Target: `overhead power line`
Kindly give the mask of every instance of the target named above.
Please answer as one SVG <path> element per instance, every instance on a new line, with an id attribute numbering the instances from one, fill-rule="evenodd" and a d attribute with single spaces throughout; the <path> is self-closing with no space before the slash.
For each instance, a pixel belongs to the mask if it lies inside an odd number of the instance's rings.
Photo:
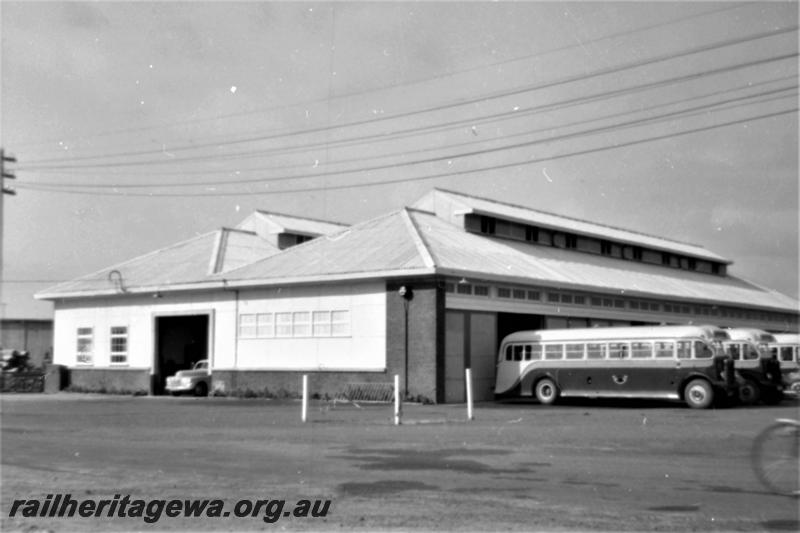
<path id="1" fill-rule="evenodd" d="M 540 113 L 584 104 L 698 79 L 733 71 L 798 57 L 798 53 L 791 53 L 707 70 L 700 72 L 614 90 L 601 92 L 528 108 L 457 120 L 426 126 L 401 129 L 381 135 L 371 135 L 352 137 L 335 141 L 315 143 L 305 143 L 300 146 L 259 150 L 254 152 L 240 152 L 183 158 L 172 158 L 168 160 L 90 164 L 61 166 L 51 165 L 29 166 L 26 170 L 85 170 L 111 167 L 115 168 L 147 166 L 205 161 L 220 161 L 228 159 L 248 157 L 259 157 L 272 154 L 286 154 L 301 151 L 305 152 L 314 147 L 355 146 L 363 142 L 382 142 L 427 133 L 442 131 L 468 125 L 476 126 L 488 123 L 519 118 Z"/>
<path id="2" fill-rule="evenodd" d="M 644 117 L 633 120 L 567 134 L 549 136 L 541 139 L 466 152 L 454 153 L 423 159 L 323 172 L 298 174 L 289 176 L 251 178 L 247 179 L 202 181 L 171 183 L 160 182 L 146 183 L 75 183 L 27 182 L 31 185 L 70 188 L 90 188 L 137 189 L 153 187 L 162 188 L 210 186 L 226 186 L 250 183 L 259 183 L 309 179 L 389 169 L 459 159 L 527 147 L 547 143 L 635 127 L 677 118 L 686 118 L 719 108 L 726 109 L 754 104 L 750 100 L 762 99 L 756 103 L 764 103 L 791 97 L 795 98 L 796 94 L 775 95 L 798 88 L 795 85 L 700 105 L 659 115 Z M 527 136 L 533 133 L 561 129 L 633 114 L 638 114 L 662 107 L 675 105 L 671 102 L 644 109 L 613 114 L 602 117 L 544 128 L 504 138 Z M 385 155 L 374 158 L 358 158 L 353 160 L 359 162 L 374 159 L 384 159 Z M 428 152 L 432 150 L 423 150 L 418 153 Z M 764 99 L 765 95 L 773 98 Z"/>
<path id="3" fill-rule="evenodd" d="M 478 97 L 460 99 L 447 103 L 409 111 L 338 124 L 321 126 L 296 130 L 290 130 L 220 142 L 202 143 L 170 147 L 170 153 L 257 142 L 330 131 L 351 127 L 362 126 L 455 108 L 484 102 L 581 81 L 586 79 L 618 73 L 627 70 L 653 64 L 772 37 L 796 31 L 797 25 L 757 34 L 730 39 L 696 47 L 680 52 L 664 54 L 647 59 L 604 68 L 588 74 L 568 76 L 555 80 L 492 93 Z M 164 149 L 122 152 L 86 156 L 71 158 L 58 158 L 30 160 L 26 169 L 32 169 L 43 163 L 67 163 L 115 157 L 127 157 L 162 154 Z"/>
<path id="4" fill-rule="evenodd" d="M 794 107 L 775 112 L 740 119 L 657 136 L 653 136 L 609 145 L 538 158 L 530 158 L 525 160 L 454 172 L 439 173 L 409 178 L 402 178 L 372 182 L 368 182 L 328 185 L 323 186 L 325 191 L 383 186 L 393 184 L 417 182 L 505 169 L 590 154 L 703 132 L 758 120 L 776 117 L 797 112 L 798 108 Z M 270 195 L 304 193 L 319 191 L 318 187 L 300 187 L 288 189 L 231 192 L 183 193 L 118 193 L 91 191 L 77 191 L 71 190 L 24 187 L 29 189 L 44 192 L 98 196 L 115 196 L 160 198 L 169 197 L 222 197 L 256 195 Z"/>
<path id="5" fill-rule="evenodd" d="M 103 131 L 88 135 L 82 135 L 80 139 L 87 139 L 114 135 L 156 130 L 168 126 L 172 127 L 183 125 L 197 124 L 295 108 L 304 108 L 308 106 L 389 90 L 403 88 L 430 82 L 439 79 L 450 78 L 467 73 L 485 70 L 509 64 L 525 61 L 552 54 L 585 47 L 589 45 L 617 38 L 678 24 L 690 20 L 694 20 L 713 15 L 754 5 L 759 2 L 745 2 L 731 6 L 680 17 L 666 21 L 610 34 L 593 39 L 584 40 L 579 43 L 555 48 L 541 52 L 515 57 L 500 61 L 468 68 L 453 71 L 401 84 L 378 86 L 367 90 L 350 92 L 336 95 L 331 95 L 327 98 L 311 100 L 284 105 L 273 106 L 268 108 L 256 108 L 228 114 L 220 114 L 209 117 L 170 122 L 164 125 L 146 126 L 135 128 L 127 128 Z M 17 145 L 22 147 L 42 145 L 66 140 L 59 138 Z"/>

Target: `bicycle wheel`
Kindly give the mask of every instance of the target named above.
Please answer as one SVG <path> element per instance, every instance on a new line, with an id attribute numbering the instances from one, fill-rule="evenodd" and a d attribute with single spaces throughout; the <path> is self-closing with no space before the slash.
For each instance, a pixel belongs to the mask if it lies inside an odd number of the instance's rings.
<path id="1" fill-rule="evenodd" d="M 774 493 L 785 495 L 800 496 L 800 425 L 789 422 L 779 422 L 766 428 L 757 437 L 752 448 L 752 460 L 756 476 L 762 484 Z"/>

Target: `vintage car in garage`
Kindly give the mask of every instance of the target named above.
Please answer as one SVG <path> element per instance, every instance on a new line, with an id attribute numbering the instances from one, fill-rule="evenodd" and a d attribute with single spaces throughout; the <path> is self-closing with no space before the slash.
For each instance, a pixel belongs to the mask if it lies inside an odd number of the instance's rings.
<path id="1" fill-rule="evenodd" d="M 183 370 L 179 371 L 173 376 L 167 377 L 165 389 L 173 395 L 178 395 L 186 393 L 190 393 L 196 396 L 206 396 L 210 389 L 211 376 L 209 370 L 209 364 L 206 358 L 195 363 L 191 370 Z"/>

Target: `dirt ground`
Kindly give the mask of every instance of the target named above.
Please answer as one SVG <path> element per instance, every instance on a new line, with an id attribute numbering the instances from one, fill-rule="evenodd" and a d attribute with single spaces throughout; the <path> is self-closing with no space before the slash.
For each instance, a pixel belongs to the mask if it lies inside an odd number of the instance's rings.
<path id="1" fill-rule="evenodd" d="M 475 410 L 475 420 L 467 422 L 465 406 L 404 405 L 403 425 L 393 426 L 391 406 L 313 403 L 307 424 L 300 421 L 300 402 L 209 398 L 122 397 L 60 393 L 56 395 L 5 395 L 0 398 L 2 413 L 2 493 L 0 497 L 2 531 L 282 530 L 547 531 L 601 530 L 606 531 L 798 531 L 798 500 L 769 494 L 755 480 L 748 457 L 755 434 L 777 417 L 798 417 L 798 402 L 786 402 L 776 407 L 733 408 L 702 411 L 668 403 L 578 402 L 548 407 L 531 403 L 479 404 Z M 8 516 L 15 499 L 44 499 L 55 494 L 70 494 L 72 498 L 165 500 L 195 498 L 223 500 L 228 511 L 240 500 L 285 500 L 287 509 L 300 500 L 331 500 L 325 517 L 278 516 L 274 523 L 266 523 L 261 515 L 244 517 L 162 517 L 152 525 L 135 516 L 52 518 Z"/>

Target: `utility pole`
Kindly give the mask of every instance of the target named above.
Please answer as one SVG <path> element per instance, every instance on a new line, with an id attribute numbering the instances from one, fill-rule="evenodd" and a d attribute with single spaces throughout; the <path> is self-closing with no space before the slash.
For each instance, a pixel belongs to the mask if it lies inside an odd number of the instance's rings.
<path id="1" fill-rule="evenodd" d="M 16 157 L 6 155 L 4 150 L 0 147 L 0 187 L 2 191 L 0 194 L 0 318 L 4 317 L 4 307 L 2 299 L 3 263 L 3 244 L 4 222 L 4 211 L 3 206 L 5 195 L 16 195 L 16 191 L 12 187 L 8 187 L 4 184 L 6 179 L 17 179 L 13 173 L 6 170 L 6 163 L 17 163 Z"/>

